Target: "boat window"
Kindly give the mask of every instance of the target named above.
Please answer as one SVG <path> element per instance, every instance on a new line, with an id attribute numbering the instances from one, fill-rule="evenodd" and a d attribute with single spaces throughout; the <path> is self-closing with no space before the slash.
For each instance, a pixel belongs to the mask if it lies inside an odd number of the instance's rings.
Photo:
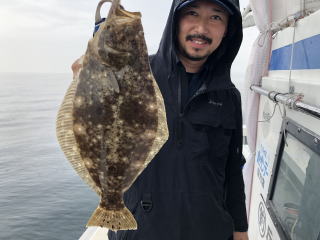
<path id="1" fill-rule="evenodd" d="M 314 146 L 317 144 L 316 138 L 305 132 L 300 136 L 304 136 L 301 139 L 297 130 L 293 135 L 288 131 L 283 136 L 282 140 L 281 153 L 279 156 L 275 172 L 275 176 L 272 182 L 272 194 L 269 195 L 269 200 L 274 215 L 276 215 L 276 220 L 282 228 L 283 233 L 287 239 L 300 240 L 317 240 L 320 232 L 320 161 L 319 146 Z"/>

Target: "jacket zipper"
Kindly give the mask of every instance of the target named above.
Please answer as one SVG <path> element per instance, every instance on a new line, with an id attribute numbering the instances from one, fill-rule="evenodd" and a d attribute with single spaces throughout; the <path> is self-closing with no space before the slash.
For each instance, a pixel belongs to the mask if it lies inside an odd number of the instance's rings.
<path id="1" fill-rule="evenodd" d="M 209 92 L 205 85 L 205 89 L 202 89 L 205 83 L 199 88 L 196 92 L 187 102 L 185 106 L 182 106 L 182 81 L 181 77 L 179 77 L 178 94 L 178 99 L 179 113 L 179 117 L 182 117 L 184 114 L 187 107 L 193 99 L 194 99 L 198 96 L 203 94 Z"/>
<path id="2" fill-rule="evenodd" d="M 179 117 L 182 117 L 183 116 L 183 112 L 184 110 L 182 104 L 182 80 L 180 76 L 179 77 L 178 93 L 178 99 L 179 113 Z"/>
<path id="3" fill-rule="evenodd" d="M 181 147 L 183 143 L 182 140 L 183 123 L 182 118 L 184 116 L 185 110 L 192 100 L 199 95 L 207 92 L 207 89 L 201 89 L 202 87 L 188 100 L 185 106 L 183 106 L 182 101 L 182 81 L 181 77 L 179 77 L 178 90 L 178 100 L 179 116 L 177 128 L 177 143 L 179 147 Z"/>

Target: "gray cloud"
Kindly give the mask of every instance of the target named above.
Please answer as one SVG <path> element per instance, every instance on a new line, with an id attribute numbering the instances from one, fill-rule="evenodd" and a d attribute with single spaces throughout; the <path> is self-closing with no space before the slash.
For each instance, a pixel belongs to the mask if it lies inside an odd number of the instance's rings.
<path id="1" fill-rule="evenodd" d="M 67 0 L 47 0 L 43 1 L 35 0 L 12 0 L 0 2 L 0 42 L 2 58 L 0 60 L 0 72 L 66 72 L 70 71 L 70 65 L 76 58 L 84 53 L 89 39 L 92 35 L 92 31 L 94 26 L 94 17 L 97 1 L 89 0 L 65 1 Z M 123 7 L 131 11 L 141 11 L 146 40 L 150 54 L 157 50 L 165 23 L 168 15 L 171 4 L 171 0 L 163 0 L 156 2 L 148 0 L 122 0 Z M 106 15 L 108 5 L 102 9 L 102 15 Z M 243 7 L 247 4 L 248 0 L 240 0 L 244 2 Z M 244 68 L 242 60 L 242 69 Z"/>

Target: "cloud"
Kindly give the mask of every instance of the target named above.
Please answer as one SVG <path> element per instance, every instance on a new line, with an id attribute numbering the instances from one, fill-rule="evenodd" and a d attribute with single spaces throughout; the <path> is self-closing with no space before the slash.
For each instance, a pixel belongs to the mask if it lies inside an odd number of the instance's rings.
<path id="1" fill-rule="evenodd" d="M 69 71 L 69 66 L 73 60 L 84 53 L 89 39 L 93 33 L 95 12 L 98 1 L 79 0 L 75 1 L 55 0 L 37 1 L 39 0 L 11 0 L 0 4 L 0 45 L 4 47 L 1 51 L 2 59 L 0 62 L 0 72 L 13 72 L 17 71 L 22 72 L 64 72 Z M 123 0 L 122 3 L 128 10 L 135 11 L 141 11 L 143 16 L 142 20 L 144 26 L 146 38 L 149 50 L 154 53 L 157 49 L 169 9 L 171 4 L 171 0 L 163 0 L 155 10 L 153 1 L 147 0 Z M 110 4 L 105 4 L 101 14 L 106 16 Z"/>
<path id="2" fill-rule="evenodd" d="M 85 53 L 88 40 L 91 38 L 94 25 L 94 17 L 96 8 L 98 1 L 88 0 L 67 1 L 65 0 L 47 0 L 43 1 L 35 0 L 11 0 L 0 2 L 0 43 L 1 49 L 0 72 L 66 72 L 70 71 L 70 64 L 79 56 Z M 128 11 L 140 11 L 142 14 L 142 21 L 149 53 L 156 53 L 167 18 L 171 5 L 171 0 L 162 0 L 157 2 L 149 0 L 122 0 L 122 4 Z M 106 16 L 108 10 L 109 4 L 105 4 L 100 15 Z"/>
<path id="3" fill-rule="evenodd" d="M 1 6 L 0 14 L 0 26 L 7 31 L 13 29 L 12 28 L 20 31 L 27 30 L 29 31 L 33 29 L 40 30 L 45 30 L 45 28 L 58 28 L 62 26 L 68 26 L 76 24 L 83 24 L 89 20 L 90 20 L 90 16 L 88 15 L 89 8 L 85 8 L 89 5 L 83 1 L 77 1 L 79 5 L 73 5 L 67 4 L 63 5 L 62 1 L 54 0 L 38 1 L 30 0 L 22 4 L 22 0 L 17 0 L 10 4 L 6 4 Z M 10 25 L 8 25 L 8 20 L 10 21 Z M 84 5 L 79 4 L 81 3 Z"/>

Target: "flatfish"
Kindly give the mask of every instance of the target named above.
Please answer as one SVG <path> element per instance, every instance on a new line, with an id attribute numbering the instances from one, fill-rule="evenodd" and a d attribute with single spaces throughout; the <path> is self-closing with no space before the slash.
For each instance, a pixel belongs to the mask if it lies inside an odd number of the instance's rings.
<path id="1" fill-rule="evenodd" d="M 61 147 L 67 158 L 82 179 L 94 189 L 101 197 L 99 205 L 89 220 L 86 226 L 97 226 L 104 227 L 114 230 L 137 229 L 137 224 L 133 216 L 123 203 L 123 194 L 132 184 L 138 176 L 158 152 L 168 138 L 168 131 L 164 104 L 162 96 L 150 69 L 147 50 L 141 20 L 141 13 L 125 11 L 120 4 L 120 0 L 113 0 L 107 17 L 88 44 L 87 50 L 82 60 L 80 71 L 75 75 L 59 110 L 57 120 L 57 136 Z M 104 0 L 99 3 L 96 14 L 100 14 L 101 5 L 108 1 Z"/>

